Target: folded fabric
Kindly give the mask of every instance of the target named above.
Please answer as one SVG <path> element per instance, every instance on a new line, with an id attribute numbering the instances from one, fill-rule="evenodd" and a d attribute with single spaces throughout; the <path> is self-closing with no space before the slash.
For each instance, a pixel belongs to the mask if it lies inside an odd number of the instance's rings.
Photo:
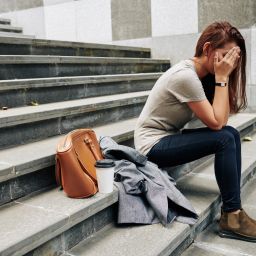
<path id="1" fill-rule="evenodd" d="M 193 224 L 197 221 L 198 216 L 190 203 L 178 189 L 176 188 L 174 180 L 170 177 L 166 171 L 159 169 L 157 165 L 147 160 L 147 157 L 141 154 L 133 148 L 126 146 L 117 144 L 111 137 L 105 136 L 101 136 L 99 142 L 102 151 L 105 158 L 113 159 L 115 162 L 115 183 L 119 190 L 118 223 L 130 223 L 151 224 L 161 222 L 164 226 L 176 219 L 178 221 L 189 224 Z"/>

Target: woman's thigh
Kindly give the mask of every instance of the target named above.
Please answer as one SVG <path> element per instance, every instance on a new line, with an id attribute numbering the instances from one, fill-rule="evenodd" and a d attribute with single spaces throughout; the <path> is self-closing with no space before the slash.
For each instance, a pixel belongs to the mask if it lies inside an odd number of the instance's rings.
<path id="1" fill-rule="evenodd" d="M 181 134 L 170 135 L 163 138 L 154 146 L 147 155 L 148 159 L 153 162 L 157 164 L 161 167 L 173 166 L 182 164 L 193 161 L 202 157 L 212 154 L 214 154 L 222 150 L 224 146 L 230 143 L 235 144 L 234 137 L 231 133 L 224 129 L 216 131 L 212 130 L 208 128 L 200 128 L 196 129 L 189 129 L 183 130 Z"/>

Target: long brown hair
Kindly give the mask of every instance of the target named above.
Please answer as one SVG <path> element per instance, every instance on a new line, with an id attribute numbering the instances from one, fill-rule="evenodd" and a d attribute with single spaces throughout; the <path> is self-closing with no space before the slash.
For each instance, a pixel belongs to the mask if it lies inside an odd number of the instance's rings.
<path id="1" fill-rule="evenodd" d="M 222 22 L 215 22 L 208 26 L 202 33 L 197 43 L 195 57 L 200 57 L 203 53 L 203 47 L 206 42 L 210 42 L 210 46 L 212 50 L 224 47 L 225 43 L 234 42 L 240 47 L 240 58 L 237 66 L 232 72 L 229 77 L 229 97 L 230 109 L 232 113 L 236 113 L 243 109 L 247 108 L 246 87 L 246 51 L 245 42 L 243 37 L 237 28 L 233 27 L 229 22 L 224 21 Z M 202 81 L 203 86 L 207 97 L 211 104 L 214 96 L 214 84 L 215 80 L 213 75 L 208 74 Z"/>

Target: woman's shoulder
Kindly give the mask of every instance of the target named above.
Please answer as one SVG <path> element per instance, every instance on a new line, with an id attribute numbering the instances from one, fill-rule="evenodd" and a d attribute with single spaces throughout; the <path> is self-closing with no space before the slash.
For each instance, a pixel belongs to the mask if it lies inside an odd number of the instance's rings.
<path id="1" fill-rule="evenodd" d="M 189 59 L 184 59 L 186 60 L 182 60 L 174 65 L 166 72 L 166 76 L 167 80 L 174 81 L 185 81 L 198 80 L 199 82 L 199 79 L 195 70 L 195 68 L 193 64 L 193 61 Z"/>

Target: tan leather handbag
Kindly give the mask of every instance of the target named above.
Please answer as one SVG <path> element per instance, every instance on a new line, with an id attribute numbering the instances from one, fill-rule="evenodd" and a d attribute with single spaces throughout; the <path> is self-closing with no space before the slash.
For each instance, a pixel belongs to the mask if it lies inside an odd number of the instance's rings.
<path id="1" fill-rule="evenodd" d="M 97 184 L 96 174 L 96 170 L 94 165 L 97 160 L 103 159 L 103 155 L 102 155 L 98 141 L 96 135 L 94 131 L 90 129 L 78 129 L 70 132 L 60 141 L 57 147 L 56 160 L 56 164 L 55 173 L 57 184 L 62 187 L 65 192 L 69 197 L 74 198 L 83 198 L 88 197 L 94 195 L 98 191 Z"/>

